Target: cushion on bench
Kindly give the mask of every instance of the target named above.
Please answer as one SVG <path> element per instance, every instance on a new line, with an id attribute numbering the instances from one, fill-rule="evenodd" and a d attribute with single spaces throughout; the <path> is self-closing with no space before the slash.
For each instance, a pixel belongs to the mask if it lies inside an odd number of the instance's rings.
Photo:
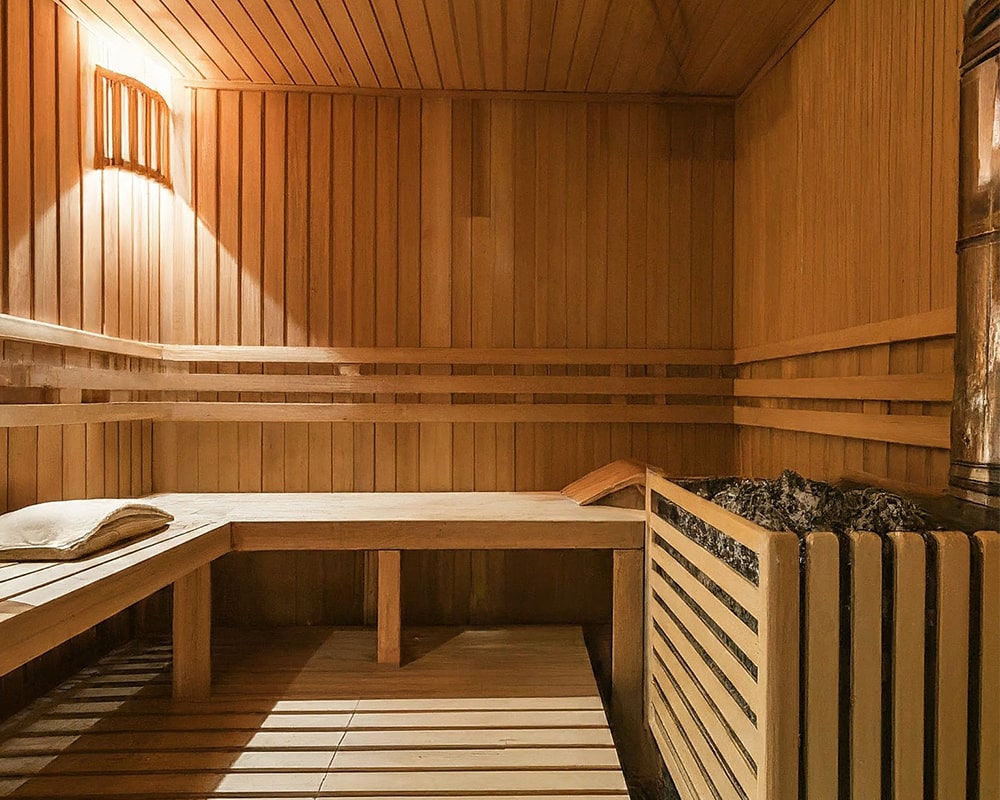
<path id="1" fill-rule="evenodd" d="M 48 502 L 30 506 L 0 516 L 0 560 L 29 561 L 67 560 L 84 556 L 126 540 L 157 530 L 173 520 L 172 515 L 150 504 L 118 499 L 85 499 Z"/>

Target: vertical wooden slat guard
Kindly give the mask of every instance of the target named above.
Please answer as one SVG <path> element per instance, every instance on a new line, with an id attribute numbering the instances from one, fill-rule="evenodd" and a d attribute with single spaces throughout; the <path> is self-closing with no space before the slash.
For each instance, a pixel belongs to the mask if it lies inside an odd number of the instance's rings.
<path id="1" fill-rule="evenodd" d="M 211 565 L 205 565 L 193 571 L 173 584 L 173 686 L 175 700 L 201 700 L 209 698 L 211 677 Z"/>
<path id="2" fill-rule="evenodd" d="M 981 628 L 980 662 L 975 666 L 979 671 L 979 723 L 978 798 L 1000 797 L 1000 532 L 978 532 L 975 537 L 976 558 L 981 560 L 981 585 L 972 589 L 979 597 L 979 617 Z"/>
<path id="3" fill-rule="evenodd" d="M 776 533 L 769 537 L 760 558 L 760 586 L 764 599 L 764 609 L 759 621 L 762 662 L 759 677 L 763 702 L 758 728 L 767 732 L 765 748 L 758 763 L 761 796 L 769 798 L 798 797 L 799 736 L 799 541 L 796 535 L 789 533 Z"/>
<path id="4" fill-rule="evenodd" d="M 879 796 L 882 789 L 882 598 L 882 555 L 880 538 L 872 533 L 852 532 L 850 537 L 851 581 L 850 649 L 851 659 L 850 689 L 851 703 L 850 715 L 851 797 L 856 800 Z"/>
<path id="5" fill-rule="evenodd" d="M 970 594 L 971 551 L 969 536 L 955 532 L 933 532 L 927 535 L 936 542 L 938 558 L 937 591 L 937 671 L 934 695 L 935 707 L 927 711 L 936 715 L 934 751 L 934 786 L 928 787 L 936 799 L 965 798 L 967 782 Z"/>
<path id="6" fill-rule="evenodd" d="M 811 533 L 806 537 L 805 592 L 803 657 L 806 661 L 803 700 L 805 707 L 803 739 L 805 794 L 813 800 L 836 800 L 839 796 L 839 695 L 837 690 L 840 680 L 839 660 L 840 644 L 840 553 L 836 534 L 827 532 Z"/>
<path id="7" fill-rule="evenodd" d="M 645 559 L 643 550 L 615 550 L 613 557 L 612 665 L 612 686 L 611 711 L 615 728 L 631 746 L 638 747 L 642 741 L 643 709 L 643 604 Z"/>
<path id="8" fill-rule="evenodd" d="M 401 661 L 401 552 L 397 550 L 378 551 L 378 609 L 377 632 L 377 663 L 399 666 Z"/>
<path id="9" fill-rule="evenodd" d="M 924 715 L 925 675 L 924 665 L 926 618 L 925 598 L 927 577 L 926 546 L 921 535 L 913 533 L 892 533 L 888 535 L 894 551 L 893 576 L 893 620 L 891 649 L 892 655 L 892 764 L 883 766 L 893 772 L 893 796 L 899 800 L 924 796 L 923 768 L 925 719 Z"/>

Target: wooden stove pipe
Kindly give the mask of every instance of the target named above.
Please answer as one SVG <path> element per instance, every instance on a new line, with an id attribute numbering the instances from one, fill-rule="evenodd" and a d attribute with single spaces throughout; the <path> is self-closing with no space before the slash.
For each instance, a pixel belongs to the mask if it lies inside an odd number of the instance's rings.
<path id="1" fill-rule="evenodd" d="M 955 350 L 955 388 L 952 417 L 950 482 L 953 495 L 984 505 L 1000 508 L 1000 91 L 1000 0 L 975 0 L 966 12 L 966 28 L 961 79 L 960 191 L 958 258 L 957 334 Z"/>

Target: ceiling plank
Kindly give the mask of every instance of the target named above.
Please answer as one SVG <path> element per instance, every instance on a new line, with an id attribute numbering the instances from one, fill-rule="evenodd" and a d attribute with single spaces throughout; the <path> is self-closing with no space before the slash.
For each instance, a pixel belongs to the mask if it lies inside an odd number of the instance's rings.
<path id="1" fill-rule="evenodd" d="M 99 36 L 106 37 L 108 32 L 112 32 L 112 43 L 117 37 L 144 50 L 156 53 L 184 77 L 207 79 L 218 79 L 220 74 L 205 75 L 196 63 L 184 53 L 154 25 L 145 17 L 133 20 L 126 16 L 108 0 L 62 0 L 63 6 L 76 16 Z"/>
<path id="2" fill-rule="evenodd" d="M 229 80 L 259 80 L 260 76 L 253 76 L 241 65 L 246 63 L 248 59 L 238 59 L 229 45 L 220 40 L 213 28 L 209 26 L 189 2 L 179 2 L 173 5 L 173 14 L 178 24 L 186 31 L 192 41 L 196 41 Z"/>
<path id="3" fill-rule="evenodd" d="M 426 12 L 443 85 L 450 88 L 466 88 L 461 69 L 449 0 L 424 0 Z"/>
<path id="4" fill-rule="evenodd" d="M 530 21 L 526 88 L 530 91 L 540 91 L 546 89 L 546 78 L 552 41 L 556 10 L 555 0 L 533 0 Z"/>
<path id="5" fill-rule="evenodd" d="M 213 32 L 223 46 L 227 48 L 248 78 L 253 81 L 264 81 L 280 79 L 280 75 L 277 76 L 268 71 L 253 49 L 246 43 L 227 18 L 214 3 L 203 3 L 198 6 L 197 11 L 206 27 Z M 189 0 L 188 8 L 195 11 Z"/>
<path id="6" fill-rule="evenodd" d="M 587 86 L 587 91 L 598 92 L 607 92 L 610 85 L 612 77 L 623 47 L 627 45 L 625 37 L 633 14 L 636 8 L 636 4 L 631 4 L 628 14 L 617 11 L 609 12 L 603 31 Z"/>
<path id="7" fill-rule="evenodd" d="M 150 22 L 168 40 L 191 60 L 205 78 L 216 77 L 232 79 L 205 51 L 199 42 L 186 31 L 162 0 L 149 0 L 140 4 L 134 0 L 116 0 L 115 6 L 137 26 L 147 26 Z"/>
<path id="8" fill-rule="evenodd" d="M 308 71 L 314 83 L 325 85 L 333 82 L 333 75 L 331 70 L 308 28 L 292 3 L 268 3 L 272 13 Z"/>
<path id="9" fill-rule="evenodd" d="M 355 2 L 350 4 L 348 11 L 367 58 L 372 67 L 378 86 L 390 88 L 398 88 L 400 83 L 393 60 L 390 55 L 381 28 L 369 2 Z"/>
<path id="10" fill-rule="evenodd" d="M 338 40 L 331 28 L 319 0 L 293 0 L 304 23 L 311 33 L 318 49 L 323 55 L 337 85 L 359 85 L 356 76 Z"/>
<path id="11" fill-rule="evenodd" d="M 506 15 L 505 24 L 506 31 L 507 65 L 505 88 L 509 90 L 522 91 L 527 88 L 527 79 L 529 44 L 529 30 L 531 15 L 531 0 L 510 0 L 505 6 Z"/>
<path id="12" fill-rule="evenodd" d="M 483 62 L 480 43 L 480 32 L 477 8 L 477 4 L 460 0 L 451 3 L 456 41 L 464 88 L 481 87 L 485 85 Z M 500 43 L 489 43 L 493 46 L 499 46 Z"/>
<path id="13" fill-rule="evenodd" d="M 549 56 L 544 88 L 549 91 L 565 91 L 569 82 L 569 73 L 577 43 L 577 38 L 583 18 L 584 0 L 558 0 L 549 49 Z"/>
<path id="14" fill-rule="evenodd" d="M 269 43 L 285 68 L 296 83 L 309 84 L 315 83 L 307 67 L 289 38 L 272 12 L 266 0 L 241 0 L 252 23 L 257 26 L 261 33 Z M 231 4 L 236 0 L 226 0 Z"/>
<path id="15" fill-rule="evenodd" d="M 398 9 L 405 29 L 422 88 L 439 89 L 443 87 L 438 61 L 423 0 L 397 0 Z"/>
<path id="16" fill-rule="evenodd" d="M 610 4 L 603 0 L 585 0 L 578 29 L 572 58 L 568 73 L 566 91 L 581 92 L 587 90 L 606 21 L 610 13 Z"/>
<path id="17" fill-rule="evenodd" d="M 212 4 L 236 33 L 245 46 L 259 61 L 273 82 L 292 82 L 292 77 L 271 45 L 251 19 L 240 3 L 226 2 L 222 0 L 216 0 Z"/>
<path id="18" fill-rule="evenodd" d="M 173 71 L 187 79 L 259 84 L 396 89 L 526 91 L 738 96 L 761 70 L 770 69 L 833 0 L 595 0 L 57 0 L 95 27 L 106 27 L 123 39 L 154 49 Z"/>
<path id="19" fill-rule="evenodd" d="M 400 12 L 395 0 L 372 0 L 372 8 L 381 30 L 400 88 L 419 88 L 421 83 L 414 58 Z"/>
<path id="20" fill-rule="evenodd" d="M 478 4 L 480 35 L 481 37 L 484 79 L 483 88 L 494 90 L 504 89 L 505 40 L 504 35 L 503 0 L 481 0 Z"/>

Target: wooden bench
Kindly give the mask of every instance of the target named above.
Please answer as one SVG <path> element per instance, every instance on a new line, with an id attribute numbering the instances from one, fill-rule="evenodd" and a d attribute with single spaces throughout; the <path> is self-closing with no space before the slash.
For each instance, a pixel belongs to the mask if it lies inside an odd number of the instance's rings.
<path id="1" fill-rule="evenodd" d="M 208 580 L 210 562 L 231 550 L 230 526 L 225 519 L 205 522 L 175 521 L 166 530 L 85 559 L 63 562 L 20 562 L 0 564 L 0 675 L 5 674 L 172 583 L 174 590 L 175 694 L 187 700 L 207 693 L 206 669 L 201 664 L 208 639 L 200 607 L 208 602 L 199 592 Z"/>
<path id="2" fill-rule="evenodd" d="M 406 550 L 613 550 L 612 715 L 635 736 L 642 727 L 642 636 L 645 515 L 643 511 L 599 506 L 582 507 L 555 493 L 521 493 L 161 494 L 148 499 L 176 517 L 166 531 L 99 555 L 76 562 L 0 564 L 0 674 L 9 671 L 169 584 L 174 584 L 174 694 L 181 700 L 205 699 L 210 693 L 211 561 L 231 551 L 320 550 L 378 551 L 378 661 L 399 666 L 401 659 L 401 551 Z"/>

